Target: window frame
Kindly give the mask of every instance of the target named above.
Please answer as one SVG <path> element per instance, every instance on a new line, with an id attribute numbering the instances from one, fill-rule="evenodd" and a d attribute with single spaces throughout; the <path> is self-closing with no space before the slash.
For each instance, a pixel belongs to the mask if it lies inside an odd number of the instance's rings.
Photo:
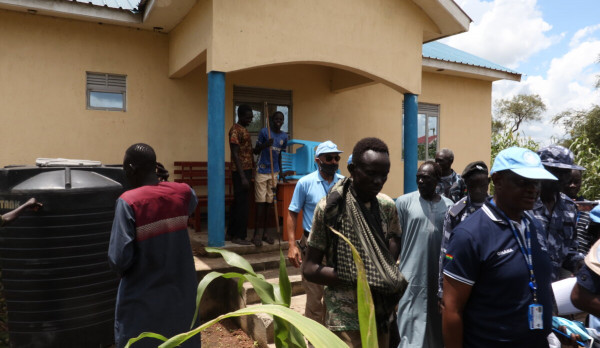
<path id="1" fill-rule="evenodd" d="M 119 74 L 103 73 L 86 71 L 86 109 L 90 110 L 113 111 L 127 111 L 127 75 Z M 91 92 L 118 94 L 122 94 L 123 106 L 118 108 L 110 107 L 97 107 L 91 105 Z"/>
<path id="2" fill-rule="evenodd" d="M 440 145 L 440 108 L 441 110 L 440 104 L 424 103 L 418 102 L 418 106 L 417 117 L 420 115 L 425 115 L 426 119 L 425 128 L 426 126 L 425 137 L 426 141 L 429 139 L 430 135 L 428 135 L 429 129 L 429 117 L 437 117 L 436 127 L 437 131 L 436 144 L 436 152 L 439 151 Z M 404 162 L 404 118 L 405 114 L 404 109 L 404 105 L 403 103 L 402 108 L 403 115 L 402 116 L 402 159 Z M 425 151 L 425 159 L 417 158 L 419 162 L 430 160 L 434 160 L 434 158 L 429 158 L 428 151 Z M 417 138 L 418 140 L 418 133 Z M 417 148 L 418 150 L 418 143 Z"/>
<path id="3" fill-rule="evenodd" d="M 418 158 L 418 162 L 419 161 L 435 160 L 435 152 L 439 151 L 440 137 L 440 104 L 418 103 L 418 115 L 425 115 L 425 140 L 428 150 L 429 146 L 429 138 L 434 135 L 436 135 L 436 146 L 433 159 L 429 157 L 429 151 L 425 151 L 425 159 Z M 430 123 L 430 119 L 434 117 L 436 118 L 436 122 L 435 129 L 437 130 L 437 134 L 429 134 L 430 129 L 429 125 Z"/>
<path id="4" fill-rule="evenodd" d="M 248 86 L 234 85 L 233 88 L 233 123 L 236 123 L 236 107 L 242 104 L 257 105 L 261 105 L 261 113 L 263 117 L 261 121 L 261 129 L 266 127 L 266 118 L 271 115 L 265 115 L 264 107 L 266 102 L 267 106 L 284 106 L 288 108 L 288 129 L 287 131 L 288 139 L 292 139 L 293 131 L 293 95 L 292 90 L 277 89 L 257 87 Z M 258 132 L 250 132 L 254 144 L 258 136 Z"/>

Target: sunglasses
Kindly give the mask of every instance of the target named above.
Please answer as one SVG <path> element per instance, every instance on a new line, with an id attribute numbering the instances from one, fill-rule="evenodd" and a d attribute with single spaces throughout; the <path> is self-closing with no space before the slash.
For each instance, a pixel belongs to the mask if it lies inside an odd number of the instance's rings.
<path id="1" fill-rule="evenodd" d="M 330 162 L 335 159 L 335 161 L 339 162 L 340 160 L 340 156 L 338 155 L 324 155 L 326 162 Z"/>

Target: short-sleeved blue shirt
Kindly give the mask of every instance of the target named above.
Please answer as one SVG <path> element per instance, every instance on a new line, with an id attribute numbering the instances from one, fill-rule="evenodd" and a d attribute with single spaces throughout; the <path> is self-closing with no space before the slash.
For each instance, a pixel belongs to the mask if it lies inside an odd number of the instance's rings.
<path id="1" fill-rule="evenodd" d="M 553 298 L 551 284 L 551 262 L 546 249 L 536 237 L 543 230 L 537 219 L 526 213 L 524 221 L 531 234 L 531 245 L 534 271 L 538 287 L 537 293 L 538 301 L 544 308 L 543 322 L 544 330 L 530 330 L 528 322 L 528 306 L 533 303 L 533 295 L 528 285 L 530 280 L 528 266 L 512 231 L 510 223 L 488 199 L 483 207 L 457 226 L 447 248 L 447 262 L 444 268 L 444 275 L 458 281 L 472 286 L 471 294 L 465 306 L 463 315 L 464 333 L 464 347 L 547 347 L 547 336 L 551 330 Z"/>
<path id="2" fill-rule="evenodd" d="M 320 199 L 326 196 L 328 192 L 338 180 L 343 179 L 342 175 L 336 173 L 331 183 L 329 183 L 321 177 L 318 170 L 317 170 L 301 178 L 297 183 L 288 209 L 293 212 L 299 213 L 301 210 L 303 213 L 303 229 L 306 231 L 310 231 L 312 226 L 312 222 L 315 208 Z"/>
<path id="3" fill-rule="evenodd" d="M 273 140 L 273 145 L 271 145 L 273 161 L 273 172 L 280 172 L 279 158 L 280 152 L 286 150 L 288 138 L 287 133 L 281 131 L 278 133 L 271 130 L 271 137 Z M 269 152 L 269 148 L 266 148 L 261 151 L 257 166 L 258 173 L 265 174 L 271 174 L 271 169 Z M 262 128 L 258 136 L 257 145 L 261 145 L 267 142 L 268 139 L 267 128 Z"/>

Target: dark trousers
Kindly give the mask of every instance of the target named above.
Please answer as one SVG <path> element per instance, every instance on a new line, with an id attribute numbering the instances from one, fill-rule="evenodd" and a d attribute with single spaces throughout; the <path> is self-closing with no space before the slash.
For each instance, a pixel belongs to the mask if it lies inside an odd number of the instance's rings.
<path id="1" fill-rule="evenodd" d="M 229 224 L 227 234 L 233 238 L 246 239 L 247 235 L 247 229 L 249 206 L 249 189 L 244 189 L 242 185 L 241 176 L 239 171 L 232 171 L 232 178 L 234 194 L 234 199 L 230 208 Z M 246 177 L 250 185 L 251 183 L 252 169 L 248 170 L 244 170 L 243 173 Z"/>

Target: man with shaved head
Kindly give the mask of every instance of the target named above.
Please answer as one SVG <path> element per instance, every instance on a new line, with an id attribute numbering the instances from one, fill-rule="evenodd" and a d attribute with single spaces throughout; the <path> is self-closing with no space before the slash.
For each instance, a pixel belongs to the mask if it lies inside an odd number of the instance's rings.
<path id="1" fill-rule="evenodd" d="M 454 154 L 452 150 L 445 148 L 437 152 L 435 158 L 435 162 L 440 166 L 441 170 L 441 178 L 439 183 L 437 187 L 437 193 L 442 195 L 455 201 L 455 202 L 463 196 L 458 194 L 454 199 L 450 189 L 454 186 L 460 185 L 461 181 L 461 176 L 452 169 L 452 165 L 454 160 Z"/>
<path id="2" fill-rule="evenodd" d="M 396 206 L 398 213 L 402 232 L 399 270 L 406 276 L 409 283 L 408 289 L 400 300 L 398 306 L 398 327 L 400 338 L 400 343 L 399 347 L 424 348 L 442 347 L 441 317 L 438 308 L 437 292 L 439 287 L 437 281 L 439 265 L 439 254 L 442 240 L 444 219 L 447 211 L 452 205 L 452 201 L 436 192 L 436 188 L 441 179 L 442 171 L 439 165 L 433 161 L 426 161 L 418 169 L 416 178 L 418 190 L 401 196 L 396 201 Z"/>
<path id="3" fill-rule="evenodd" d="M 125 154 L 123 165 L 127 179 L 132 189 L 123 193 L 117 201 L 108 254 L 109 264 L 121 279 L 117 296 L 115 319 L 115 334 L 116 346 L 120 348 L 126 345 L 129 339 L 134 338 L 143 332 L 153 332 L 169 337 L 189 330 L 194 314 L 197 283 L 192 251 L 187 230 L 187 221 L 197 204 L 197 199 L 193 190 L 186 184 L 159 181 L 159 174 L 164 178 L 164 173 L 157 164 L 154 150 L 147 144 L 137 143 L 128 148 Z M 156 347 L 160 341 L 147 338 L 136 343 L 135 347 Z M 184 347 L 200 347 L 198 338 L 185 342 Z"/>

